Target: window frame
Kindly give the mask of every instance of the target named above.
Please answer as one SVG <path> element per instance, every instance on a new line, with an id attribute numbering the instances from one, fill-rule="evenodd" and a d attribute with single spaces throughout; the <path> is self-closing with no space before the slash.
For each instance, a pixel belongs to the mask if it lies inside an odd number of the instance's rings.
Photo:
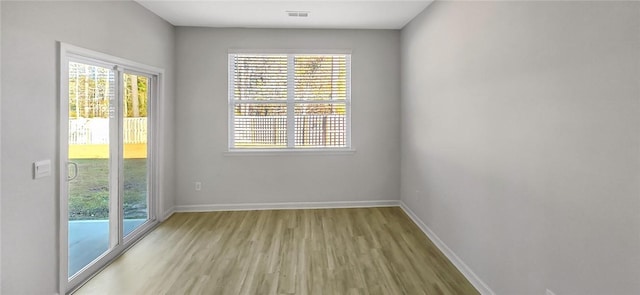
<path id="1" fill-rule="evenodd" d="M 226 154 L 233 155 L 264 154 L 280 154 L 284 153 L 301 154 L 347 154 L 354 153 L 352 142 L 351 119 L 352 115 L 351 66 L 352 50 L 331 50 L 327 49 L 297 50 L 263 50 L 229 49 L 228 54 L 228 90 L 227 94 L 228 100 L 228 115 L 227 119 L 228 129 L 228 141 Z M 242 101 L 234 99 L 235 83 L 235 66 L 234 57 L 239 54 L 268 56 L 273 55 L 286 55 L 288 60 L 287 67 L 287 100 L 255 101 Z M 345 55 L 346 61 L 346 95 L 345 100 L 336 101 L 308 100 L 295 100 L 295 76 L 294 58 L 299 55 Z M 268 104 L 278 103 L 287 104 L 287 147 L 261 147 L 239 148 L 235 146 L 235 104 L 248 102 Z M 333 147 L 313 147 L 295 146 L 295 105 L 304 103 L 345 103 L 345 146 Z"/>

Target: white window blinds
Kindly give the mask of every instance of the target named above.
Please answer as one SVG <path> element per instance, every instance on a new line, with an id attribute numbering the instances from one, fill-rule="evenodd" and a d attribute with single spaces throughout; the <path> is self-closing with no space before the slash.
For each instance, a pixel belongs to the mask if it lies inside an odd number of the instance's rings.
<path id="1" fill-rule="evenodd" d="M 339 149 L 350 148 L 350 55 L 346 54 L 229 54 L 229 149 L 298 149 L 302 148 L 323 149 Z"/>

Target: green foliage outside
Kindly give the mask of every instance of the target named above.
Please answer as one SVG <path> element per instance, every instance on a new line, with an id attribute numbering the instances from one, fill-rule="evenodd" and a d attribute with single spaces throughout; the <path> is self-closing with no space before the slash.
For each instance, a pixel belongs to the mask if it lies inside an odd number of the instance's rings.
<path id="1" fill-rule="evenodd" d="M 115 96 L 115 75 L 114 71 L 106 68 L 78 63 L 71 62 L 69 65 L 69 117 L 73 119 L 76 118 L 107 118 L 109 115 L 109 100 Z M 125 117 L 147 117 L 148 85 L 148 77 L 124 74 L 124 83 L 125 87 L 123 109 Z"/>
<path id="2" fill-rule="evenodd" d="M 69 183 L 69 220 L 100 220 L 109 218 L 109 182 L 108 159 L 71 159 L 71 161 L 78 164 L 78 177 Z M 147 218 L 147 186 L 146 159 L 125 159 L 123 171 L 124 175 L 124 215 L 125 219 L 143 219 Z"/>
<path id="3" fill-rule="evenodd" d="M 347 77 L 346 60 L 344 56 L 319 55 L 299 55 L 294 58 L 294 95 L 296 102 L 296 115 L 345 115 L 346 113 Z M 287 84 L 287 56 L 238 55 L 235 60 L 236 65 L 235 84 L 243 86 L 234 88 L 234 95 L 236 100 L 274 101 L 269 104 L 257 104 L 253 103 L 235 104 L 235 116 L 286 116 Z M 327 101 L 327 103 L 304 104 L 304 100 L 317 101 Z"/>

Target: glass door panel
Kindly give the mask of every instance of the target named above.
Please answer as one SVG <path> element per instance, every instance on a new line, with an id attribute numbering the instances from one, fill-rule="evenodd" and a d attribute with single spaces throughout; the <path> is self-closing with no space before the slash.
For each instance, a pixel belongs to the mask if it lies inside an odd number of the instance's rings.
<path id="1" fill-rule="evenodd" d="M 110 144 L 111 128 L 114 119 L 110 117 L 115 99 L 115 72 L 111 69 L 69 61 L 69 121 L 68 162 L 69 166 L 68 197 L 68 277 L 71 277 L 100 257 L 111 248 L 110 219 L 112 199 L 114 195 L 111 179 L 114 173 L 111 162 L 113 149 Z"/>
<path id="2" fill-rule="evenodd" d="M 150 79 L 145 76 L 123 73 L 123 100 L 122 104 L 123 124 L 123 207 L 123 236 L 126 236 L 147 221 L 149 217 L 148 194 L 148 170 L 147 153 L 148 131 L 147 109 L 150 86 Z"/>
<path id="3" fill-rule="evenodd" d="M 66 44 L 60 43 L 61 134 L 60 157 L 62 168 L 60 172 L 61 215 L 60 248 L 60 294 L 71 292 L 123 252 L 157 224 L 155 213 L 156 199 L 154 185 L 152 142 L 151 122 L 147 119 L 156 117 L 151 107 L 155 101 L 161 77 L 162 70 Z"/>

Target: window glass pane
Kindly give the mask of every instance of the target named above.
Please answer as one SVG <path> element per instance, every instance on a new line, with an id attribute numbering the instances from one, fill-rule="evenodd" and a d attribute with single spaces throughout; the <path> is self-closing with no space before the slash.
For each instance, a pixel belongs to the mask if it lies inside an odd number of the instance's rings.
<path id="1" fill-rule="evenodd" d="M 295 100 L 346 100 L 347 92 L 347 83 L 346 56 L 342 55 L 300 55 L 294 57 L 295 71 Z"/>
<path id="2" fill-rule="evenodd" d="M 229 54 L 229 67 L 230 87 L 229 91 L 231 138 L 230 148 L 346 148 L 350 143 L 349 135 L 350 89 L 350 54 Z"/>
<path id="3" fill-rule="evenodd" d="M 148 77 L 124 73 L 123 78 L 124 100 L 122 104 L 123 120 L 123 176 L 124 183 L 123 188 L 123 224 L 124 236 L 128 235 L 149 219 L 148 209 L 147 174 L 148 164 L 147 159 L 148 127 L 147 112 L 150 81 Z"/>
<path id="4" fill-rule="evenodd" d="M 295 143 L 296 147 L 346 147 L 347 142 L 346 137 L 346 103 L 296 103 L 295 108 Z"/>
<path id="5" fill-rule="evenodd" d="M 287 147 L 287 107 L 286 103 L 237 103 L 234 107 L 234 146 L 237 148 L 282 148 Z"/>
<path id="6" fill-rule="evenodd" d="M 233 100 L 287 100 L 287 55 L 235 55 L 234 58 L 235 65 L 234 70 L 234 86 Z"/>
<path id="7" fill-rule="evenodd" d="M 112 106 L 111 101 L 115 100 L 115 72 L 110 69 L 81 63 L 69 62 L 68 81 L 69 85 L 69 117 L 68 162 L 73 164 L 77 169 L 70 168 L 69 175 L 74 175 L 68 184 L 68 277 L 70 278 L 106 252 L 110 247 L 109 217 L 110 213 L 110 198 L 113 193 L 110 189 L 110 178 L 113 172 L 110 168 L 110 147 L 109 143 L 110 125 L 109 112 Z"/>

